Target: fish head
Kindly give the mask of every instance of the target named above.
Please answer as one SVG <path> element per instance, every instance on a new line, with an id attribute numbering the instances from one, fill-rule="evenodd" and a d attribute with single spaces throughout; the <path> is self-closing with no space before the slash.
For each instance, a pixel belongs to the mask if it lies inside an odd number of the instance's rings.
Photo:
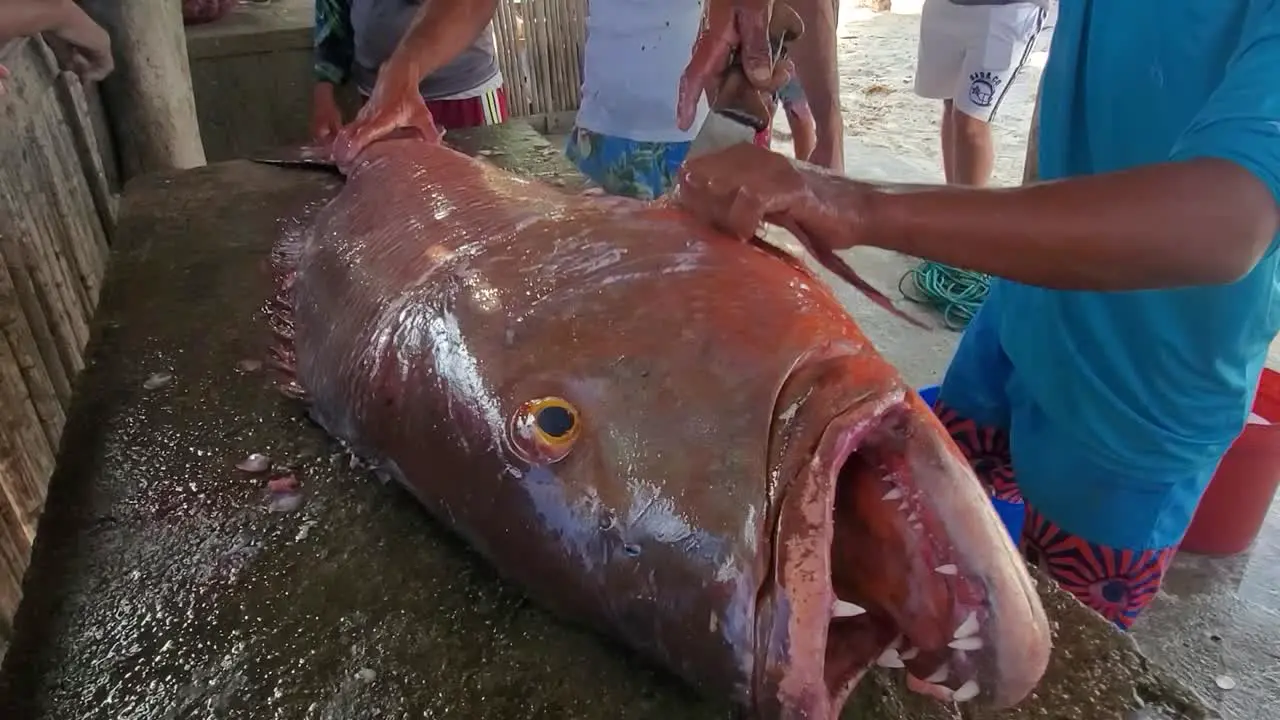
<path id="1" fill-rule="evenodd" d="M 730 691 L 760 718 L 835 718 L 867 667 L 903 667 L 947 700 L 986 698 L 999 706 L 1016 702 L 1030 691 L 1048 664 L 1048 624 L 1026 570 L 973 472 L 933 413 L 870 344 L 821 280 L 771 249 L 694 236 L 684 216 L 649 210 L 610 216 L 606 243 L 585 232 L 570 241 L 547 242 L 526 276 L 533 290 L 506 330 L 504 362 L 506 422 L 503 441 L 534 517 L 525 525 L 550 542 L 526 540 L 519 569 L 523 585 L 553 587 L 554 601 L 568 615 L 592 618 L 632 646 L 705 688 Z"/>

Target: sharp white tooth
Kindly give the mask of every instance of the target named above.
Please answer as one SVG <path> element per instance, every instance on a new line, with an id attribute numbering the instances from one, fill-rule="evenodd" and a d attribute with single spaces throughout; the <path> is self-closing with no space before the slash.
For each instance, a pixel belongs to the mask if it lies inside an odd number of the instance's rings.
<path id="1" fill-rule="evenodd" d="M 918 521 L 919 517 L 917 512 L 913 512 L 907 517 L 907 521 L 913 523 Z"/>
<path id="2" fill-rule="evenodd" d="M 906 512 L 909 506 L 907 501 L 904 499 L 900 504 L 898 508 L 899 512 Z"/>
<path id="3" fill-rule="evenodd" d="M 899 488 L 893 487 L 882 496 L 882 500 L 888 501 L 897 500 L 903 498 L 904 492 Z"/>
<path id="4" fill-rule="evenodd" d="M 939 684 L 946 681 L 949 675 L 949 665 L 944 664 L 928 677 L 923 679 L 926 682 L 934 684 Z"/>
<path id="5" fill-rule="evenodd" d="M 980 693 L 980 688 L 977 682 L 971 679 L 956 689 L 953 695 L 954 702 L 965 702 L 974 698 Z"/>
<path id="6" fill-rule="evenodd" d="M 983 640 L 979 637 L 968 637 L 966 638 L 959 638 L 952 641 L 947 645 L 952 649 L 968 651 L 977 650 L 981 649 L 984 645 Z"/>
<path id="7" fill-rule="evenodd" d="M 952 576 L 958 575 L 958 567 L 954 564 L 946 564 L 936 568 L 935 571 L 941 574 Z"/>
<path id="8" fill-rule="evenodd" d="M 889 668 L 904 668 L 905 666 L 898 651 L 892 648 L 888 648 L 876 659 L 876 664 L 882 667 Z"/>
<path id="9" fill-rule="evenodd" d="M 954 630 L 953 638 L 958 639 L 970 637 L 976 635 L 980 629 L 980 625 L 976 615 L 976 611 L 971 611 L 960 625 Z"/>
<path id="10" fill-rule="evenodd" d="M 858 616 L 867 613 L 866 609 L 853 603 L 838 599 L 833 602 L 832 611 L 832 616 L 838 618 Z"/>
<path id="11" fill-rule="evenodd" d="M 908 661 L 916 658 L 919 654 L 919 648 L 912 647 L 900 653 L 900 658 L 904 661 Z"/>

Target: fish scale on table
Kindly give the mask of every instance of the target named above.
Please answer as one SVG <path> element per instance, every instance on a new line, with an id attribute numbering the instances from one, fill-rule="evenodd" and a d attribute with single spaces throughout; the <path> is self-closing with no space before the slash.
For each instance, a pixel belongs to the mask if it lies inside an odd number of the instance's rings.
<path id="1" fill-rule="evenodd" d="M 335 199 L 284 235 L 272 255 L 280 293 L 268 305 L 278 343 L 271 356 L 285 391 L 303 401 L 314 419 L 384 476 L 392 477 L 530 597 L 569 620 L 592 626 L 705 691 L 734 699 L 752 717 L 834 719 L 869 666 L 902 668 L 939 699 L 1015 704 L 1037 684 L 1049 657 L 1048 624 L 1027 572 L 966 461 L 930 410 L 869 343 L 829 289 L 797 259 L 760 241 L 738 243 L 672 206 L 577 195 L 508 173 L 444 147 L 411 140 L 384 140 L 362 153 Z"/>

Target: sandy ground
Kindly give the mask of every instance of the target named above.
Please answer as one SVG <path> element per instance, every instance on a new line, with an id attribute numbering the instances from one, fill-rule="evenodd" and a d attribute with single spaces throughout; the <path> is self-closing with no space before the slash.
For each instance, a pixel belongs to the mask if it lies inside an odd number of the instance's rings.
<path id="1" fill-rule="evenodd" d="M 921 0 L 895 0 L 892 12 L 880 13 L 863 8 L 857 0 L 841 0 L 838 53 L 841 71 L 841 99 L 847 136 L 856 143 L 886 150 L 932 179 L 942 180 L 939 134 L 940 102 L 917 97 L 913 90 L 919 29 Z M 1044 31 L 1038 40 L 1035 51 L 1003 101 L 993 126 L 997 150 L 993 184 L 1014 185 L 1021 181 L 1027 137 L 1041 71 L 1046 57 L 1050 31 Z M 786 121 L 780 114 L 774 128 L 778 140 L 789 139 Z M 851 174 L 857 174 L 858 159 L 855 154 L 847 166 Z"/>

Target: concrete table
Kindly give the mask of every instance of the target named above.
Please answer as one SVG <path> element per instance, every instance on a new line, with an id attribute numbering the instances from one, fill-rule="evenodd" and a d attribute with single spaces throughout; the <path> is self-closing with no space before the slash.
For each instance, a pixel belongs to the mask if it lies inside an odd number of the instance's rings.
<path id="1" fill-rule="evenodd" d="M 127 190 L 110 273 L 96 322 L 96 340 L 70 420 L 17 623 L 18 631 L 0 676 L 0 714 L 7 720 L 102 718 L 121 720 L 206 719 L 525 718 L 613 720 L 730 718 L 732 709 L 704 699 L 610 643 L 556 621 L 507 586 L 402 491 L 351 467 L 347 456 L 273 389 L 263 373 L 236 367 L 241 359 L 262 357 L 267 338 L 260 309 L 270 290 L 266 261 L 281 218 L 335 194 L 341 180 L 331 175 L 231 161 L 181 173 L 139 179 Z M 1024 709 L 996 715 L 969 708 L 967 718 L 1119 719 L 1206 717 L 1193 698 L 1149 667 L 1129 642 L 1078 604 L 1040 583 L 1059 634 L 1051 675 Z M 451 143 L 504 167 L 575 190 L 584 184 L 552 147 L 525 125 L 449 133 Z M 936 719 L 959 717 L 953 709 L 900 693 L 901 677 L 874 675 L 864 682 L 845 717 Z M 262 479 L 237 471 L 233 465 L 255 451 L 292 466 L 303 483 L 304 503 L 293 512 L 269 512 Z"/>

